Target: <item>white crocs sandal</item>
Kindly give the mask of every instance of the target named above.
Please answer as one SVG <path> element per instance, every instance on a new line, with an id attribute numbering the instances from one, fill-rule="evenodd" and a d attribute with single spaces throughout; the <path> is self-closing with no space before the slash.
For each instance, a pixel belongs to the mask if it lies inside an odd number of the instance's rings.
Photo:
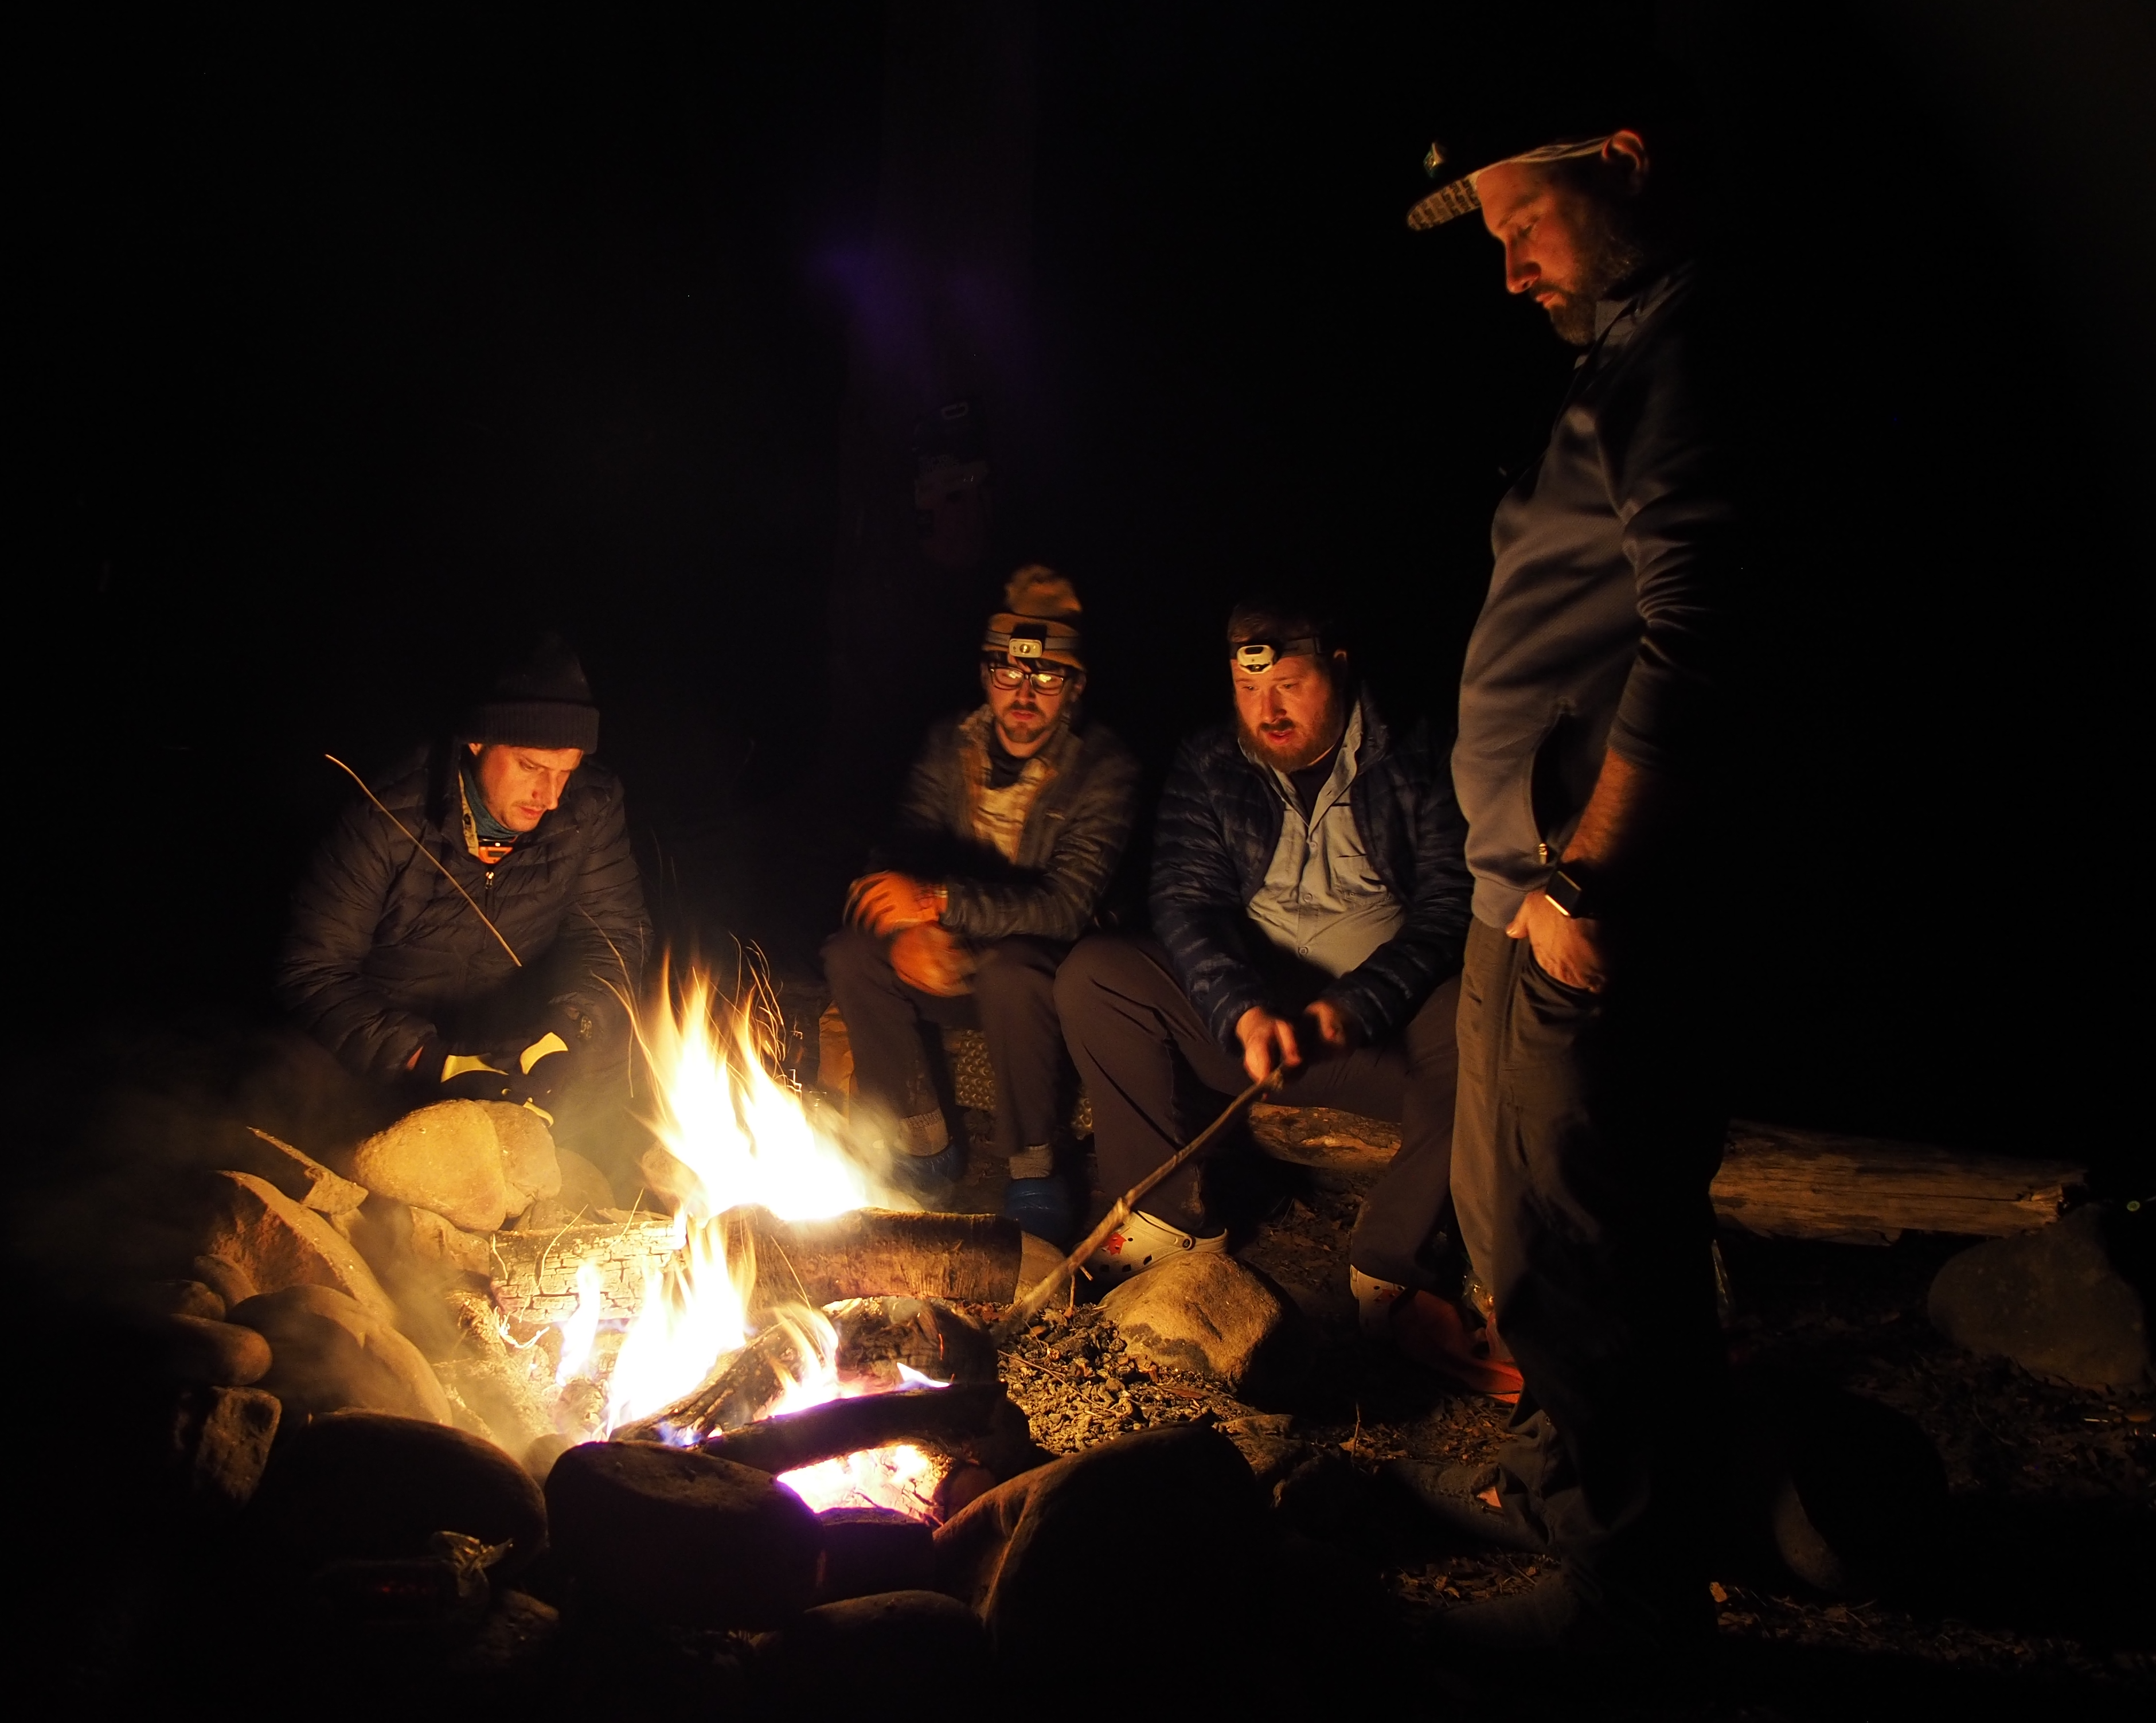
<path id="1" fill-rule="evenodd" d="M 1372 1339 L 1388 1339 L 1394 1302 L 1408 1290 L 1404 1285 L 1373 1277 L 1351 1266 L 1349 1272 L 1350 1288 L 1357 1304 L 1361 1332 Z"/>
<path id="2" fill-rule="evenodd" d="M 1097 1283 L 1111 1288 L 1152 1268 L 1187 1254 L 1225 1254 L 1226 1229 L 1208 1237 L 1198 1237 L 1142 1211 L 1135 1211 L 1083 1263 L 1083 1270 Z"/>

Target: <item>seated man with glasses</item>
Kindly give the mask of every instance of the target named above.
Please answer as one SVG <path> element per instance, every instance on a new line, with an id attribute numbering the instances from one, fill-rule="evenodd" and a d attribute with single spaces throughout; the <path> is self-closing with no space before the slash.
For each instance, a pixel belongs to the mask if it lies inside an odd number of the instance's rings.
<path id="1" fill-rule="evenodd" d="M 1079 603 L 1069 581 L 1041 566 L 1028 566 L 1009 581 L 1005 610 L 990 617 L 981 645 L 984 706 L 935 726 L 910 774 L 894 831 L 878 852 L 878 869 L 853 884 L 844 928 L 824 946 L 826 974 L 849 1031 L 860 1097 L 895 1119 L 898 1165 L 925 1196 L 955 1177 L 962 1163 L 925 1062 L 923 1023 L 981 1027 L 995 1078 L 995 1147 L 1010 1163 L 1004 1211 L 1037 1235 L 1061 1242 L 1076 1219 L 1075 1195 L 1055 1166 L 1064 1043 L 1053 998 L 1055 971 L 1065 953 L 1092 924 L 1134 825 L 1138 772 L 1135 759 L 1105 728 L 1081 722 L 1085 676 Z"/>

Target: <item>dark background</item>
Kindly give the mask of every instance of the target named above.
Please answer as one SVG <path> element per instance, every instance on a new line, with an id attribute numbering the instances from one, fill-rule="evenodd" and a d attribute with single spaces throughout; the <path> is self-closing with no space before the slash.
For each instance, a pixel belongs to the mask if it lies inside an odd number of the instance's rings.
<path id="1" fill-rule="evenodd" d="M 584 651 L 663 928 L 679 946 L 752 936 L 793 965 L 809 957 L 925 717 L 967 701 L 968 637 L 1014 563 L 1045 558 L 1075 577 L 1092 619 L 1093 707 L 1159 768 L 1178 732 L 1219 709 L 1214 630 L 1239 587 L 1314 577 L 1336 595 L 1388 709 L 1446 721 L 1503 477 L 1537 449 L 1568 362 L 1477 232 L 1405 233 L 1423 147 L 1448 109 L 1534 78 L 1540 54 L 1650 38 L 1691 71 L 1725 213 L 1715 244 L 1747 301 L 1766 653 L 1723 892 L 1700 907 L 1726 954 L 1743 1113 L 1791 1122 L 2093 1159 L 2113 1183 L 2141 1184 L 2143 759 L 2154 28 L 2138 5 L 1931 3 L 1521 11 L 1440 6 L 1375 19 L 1281 5 L 1006 9 L 990 58 L 1016 98 L 986 129 L 1022 183 L 987 269 L 1002 368 L 984 393 L 995 523 L 983 566 L 958 573 L 864 563 L 849 510 L 901 511 L 911 454 L 861 402 L 896 226 L 891 165 L 942 112 L 903 93 L 921 63 L 980 24 L 977 8 L 901 0 L 639 19 L 608 13 L 399 23 L 366 15 L 74 13 L 15 58 L 23 522 L 11 600 L 17 1053 L 121 1021 L 213 1026 L 262 1019 L 284 894 L 343 793 L 324 750 L 380 773 L 514 643 L 560 625 Z M 900 404 L 924 414 L 957 392 L 930 380 Z"/>

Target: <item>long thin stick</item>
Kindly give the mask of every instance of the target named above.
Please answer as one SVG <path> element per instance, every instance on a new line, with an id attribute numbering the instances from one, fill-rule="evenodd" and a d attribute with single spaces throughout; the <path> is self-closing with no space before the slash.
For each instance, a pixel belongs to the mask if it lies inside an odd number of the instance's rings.
<path id="1" fill-rule="evenodd" d="M 443 875 L 459 893 L 498 940 L 515 966 L 523 968 L 521 960 L 499 929 L 469 892 L 441 862 L 381 801 L 356 771 L 336 756 L 325 753 L 325 758 L 346 773 L 376 808 L 384 815 Z"/>
<path id="2" fill-rule="evenodd" d="M 1261 1095 L 1279 1088 L 1286 1072 L 1279 1070 L 1249 1086 L 1202 1132 L 1123 1195 L 1099 1224 L 1059 1266 L 1022 1297 L 993 1331 L 993 1338 L 999 1345 L 1014 1336 L 1049 1301 L 1086 1259 L 1127 1220 L 1139 1201 L 1197 1155 Z"/>

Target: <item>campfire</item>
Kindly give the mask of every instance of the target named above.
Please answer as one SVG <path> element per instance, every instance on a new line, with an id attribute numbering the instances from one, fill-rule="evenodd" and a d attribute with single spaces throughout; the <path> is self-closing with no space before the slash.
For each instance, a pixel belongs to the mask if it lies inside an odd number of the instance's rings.
<path id="1" fill-rule="evenodd" d="M 653 1085 L 651 1123 L 663 1147 L 646 1157 L 647 1179 L 675 1206 L 670 1214 L 580 1217 L 525 1256 L 512 1247 L 495 1282 L 495 1324 L 557 1434 L 565 1441 L 649 1440 L 736 1456 L 757 1448 L 754 1427 L 768 1424 L 763 1452 L 793 1444 L 809 1459 L 778 1474 L 814 1510 L 872 1507 L 932 1521 L 943 1516 L 939 1493 L 971 1437 L 986 1437 L 996 1391 L 993 1348 L 950 1300 L 920 1297 L 907 1245 L 957 1242 L 993 1224 L 925 1215 L 844 1139 L 841 1121 L 814 1116 L 802 1093 L 774 1072 L 778 1020 L 758 989 L 729 1001 L 698 971 L 649 1013 L 641 1036 Z M 857 1296 L 828 1299 L 831 1238 L 881 1247 L 853 1265 Z M 609 1281 L 599 1262 L 627 1243 L 634 1266 Z M 836 1411 L 844 1402 L 897 1396 L 886 1407 Z M 878 1259 L 894 1283 L 870 1288 Z M 888 1431 L 917 1439 L 872 1439 Z"/>

